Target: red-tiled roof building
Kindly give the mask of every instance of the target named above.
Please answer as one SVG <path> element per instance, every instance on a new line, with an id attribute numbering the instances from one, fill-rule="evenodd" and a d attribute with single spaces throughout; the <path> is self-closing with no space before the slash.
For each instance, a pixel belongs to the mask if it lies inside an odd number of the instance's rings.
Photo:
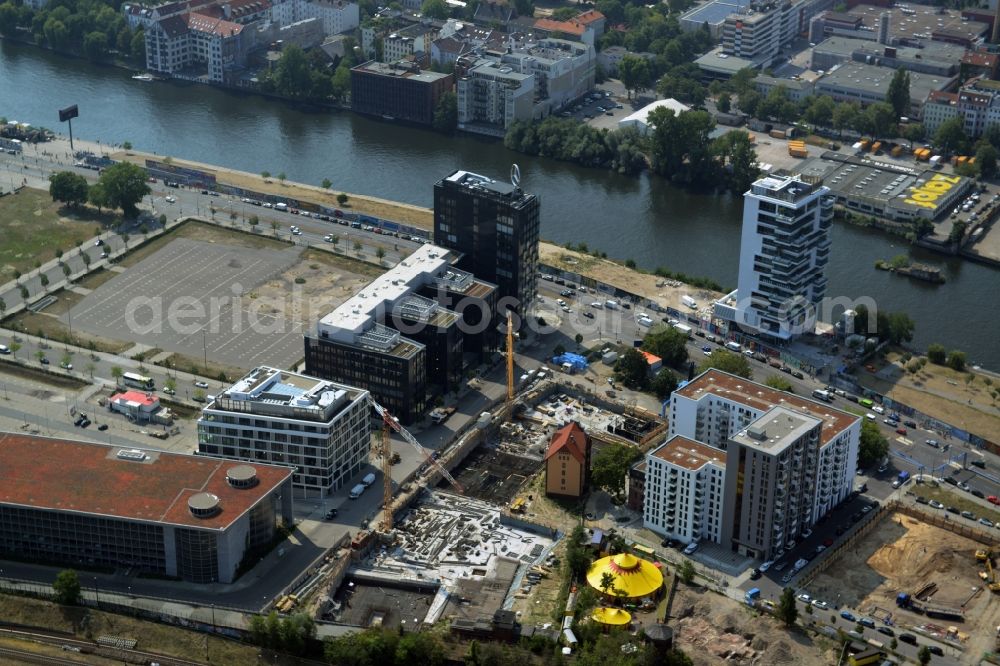
<path id="1" fill-rule="evenodd" d="M 553 436 L 545 456 L 546 476 L 546 494 L 567 497 L 583 497 L 589 484 L 591 453 L 591 440 L 577 422 L 571 422 L 557 431 Z"/>
<path id="2" fill-rule="evenodd" d="M 0 554 L 38 562 L 98 567 L 130 567 L 137 571 L 202 583 L 233 581 L 241 561 L 272 542 L 280 523 L 292 522 L 292 468 L 255 463 L 251 465 L 221 459 L 0 432 Z"/>

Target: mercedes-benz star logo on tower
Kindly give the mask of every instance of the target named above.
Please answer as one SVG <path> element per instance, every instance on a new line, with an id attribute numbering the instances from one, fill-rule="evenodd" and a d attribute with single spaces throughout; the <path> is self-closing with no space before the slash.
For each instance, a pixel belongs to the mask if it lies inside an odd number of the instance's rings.
<path id="1" fill-rule="evenodd" d="M 520 167 L 516 164 L 512 164 L 510 175 L 510 179 L 512 184 L 515 188 L 519 186 L 521 179 Z"/>

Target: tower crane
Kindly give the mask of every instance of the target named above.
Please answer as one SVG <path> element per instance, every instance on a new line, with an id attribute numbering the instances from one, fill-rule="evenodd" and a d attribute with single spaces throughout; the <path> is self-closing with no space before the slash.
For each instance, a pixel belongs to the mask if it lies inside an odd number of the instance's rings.
<path id="1" fill-rule="evenodd" d="M 383 420 L 383 427 L 379 437 L 378 452 L 382 457 L 383 483 L 383 516 L 380 525 L 380 530 L 386 533 L 392 529 L 392 516 L 391 503 L 392 499 L 391 474 L 391 451 L 390 440 L 391 432 L 396 432 L 424 457 L 427 463 L 438 470 L 445 479 L 460 493 L 464 493 L 464 488 L 440 462 L 436 460 L 430 452 L 390 414 L 388 410 L 369 396 L 369 404 Z"/>
<path id="2" fill-rule="evenodd" d="M 514 362 L 513 339 L 513 325 L 511 312 L 508 309 L 507 314 L 506 347 L 506 354 L 507 386 L 505 412 L 505 420 L 510 420 L 513 416 L 514 386 Z"/>

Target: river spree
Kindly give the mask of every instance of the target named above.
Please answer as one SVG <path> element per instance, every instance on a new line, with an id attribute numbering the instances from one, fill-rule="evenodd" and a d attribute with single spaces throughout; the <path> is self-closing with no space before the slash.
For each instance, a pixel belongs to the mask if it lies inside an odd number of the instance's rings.
<path id="1" fill-rule="evenodd" d="M 650 174 L 634 178 L 514 153 L 498 142 L 463 136 L 450 139 L 432 132 L 368 119 L 346 112 L 304 112 L 283 103 L 209 87 L 169 82 L 146 83 L 132 80 L 129 72 L 66 58 L 39 49 L 0 41 L 0 115 L 65 132 L 57 120 L 57 109 L 78 103 L 81 116 L 73 122 L 75 136 L 112 143 L 131 142 L 138 149 L 256 172 L 285 173 L 288 179 L 316 184 L 329 177 L 335 190 L 368 194 L 424 206 L 432 205 L 432 184 L 458 167 L 505 179 L 513 162 L 520 164 L 523 187 L 542 196 L 542 237 L 560 243 L 581 242 L 621 259 L 631 258 L 644 268 L 663 266 L 675 271 L 710 277 L 727 287 L 736 285 L 742 200 L 729 196 L 689 194 Z M 905 243 L 877 233 L 837 223 L 833 229 L 828 296 L 873 297 L 883 309 L 908 311 L 917 323 L 915 344 L 923 348 L 933 342 L 967 350 L 972 361 L 1000 370 L 998 272 L 990 268 L 914 249 L 914 259 L 941 266 L 948 283 L 937 287 L 874 270 L 874 262 L 906 251 Z"/>

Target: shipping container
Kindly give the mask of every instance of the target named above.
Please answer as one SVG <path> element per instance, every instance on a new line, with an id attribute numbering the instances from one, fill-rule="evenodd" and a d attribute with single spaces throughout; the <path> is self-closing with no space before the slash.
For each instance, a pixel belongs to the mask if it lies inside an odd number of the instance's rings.
<path id="1" fill-rule="evenodd" d="M 871 145 L 870 152 L 874 154 L 878 152 L 881 148 L 882 147 L 882 143 L 880 141 L 876 141 Z"/>

